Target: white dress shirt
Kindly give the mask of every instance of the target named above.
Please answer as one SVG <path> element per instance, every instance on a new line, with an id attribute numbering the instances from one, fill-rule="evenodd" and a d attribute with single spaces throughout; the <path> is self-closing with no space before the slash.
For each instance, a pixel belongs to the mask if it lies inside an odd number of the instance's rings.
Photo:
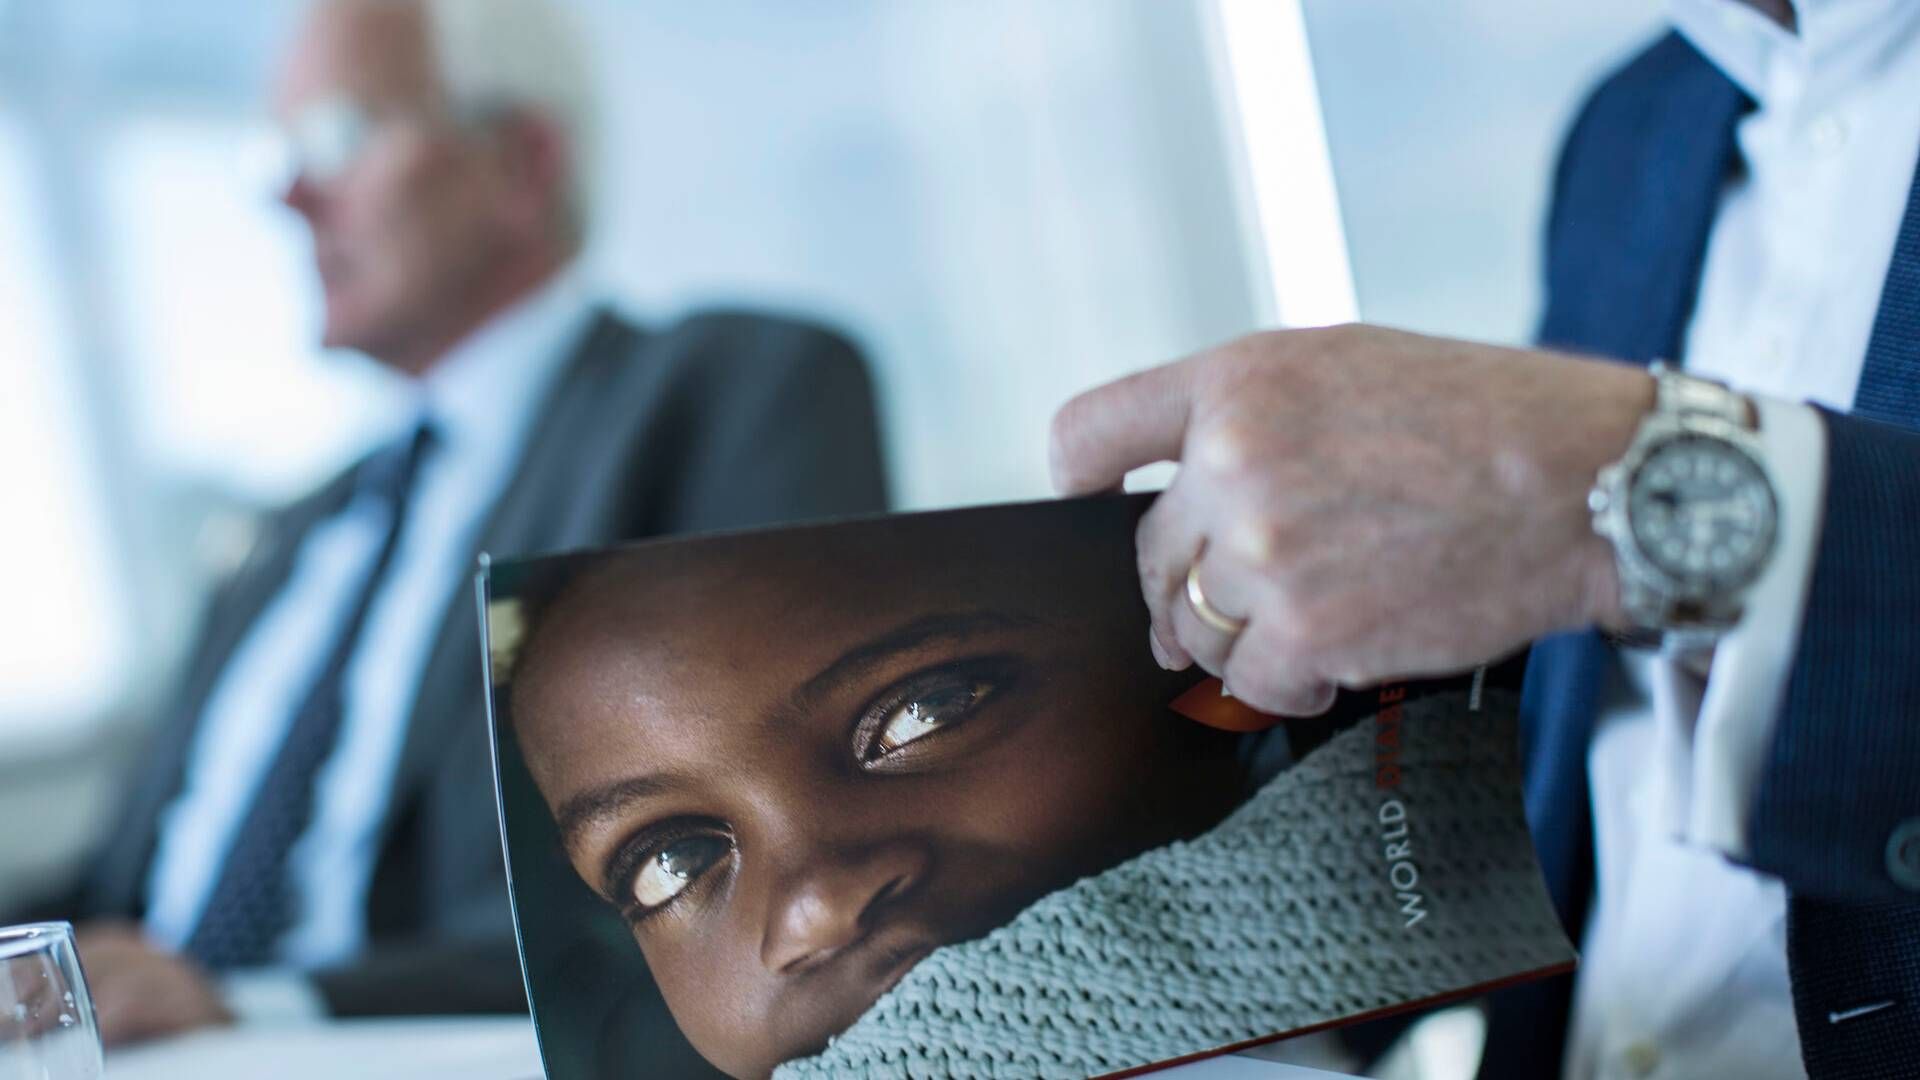
<path id="1" fill-rule="evenodd" d="M 1785 954 L 1785 894 L 1781 882 L 1730 862 L 1748 851 L 1748 821 L 1795 651 L 1815 554 L 1826 464 L 1824 431 L 1805 401 L 1845 411 L 1851 405 L 1920 152 L 1920 5 L 1907 0 L 1796 0 L 1796 30 L 1788 31 L 1738 0 L 1672 0 L 1679 31 L 1758 103 L 1736 130 L 1743 171 L 1726 189 L 1710 234 L 1698 300 L 1686 337 L 1685 365 L 1756 395 L 1761 435 L 1780 501 L 1779 546 L 1738 627 L 1723 638 L 1702 681 L 1696 657 L 1627 655 L 1588 753 L 1596 837 L 1596 896 L 1586 931 L 1567 1058 L 1568 1077 L 1804 1077 Z"/>
<path id="2" fill-rule="evenodd" d="M 334 749 L 316 779 L 314 816 L 288 855 L 297 911 L 294 924 L 278 944 L 279 959 L 293 969 L 311 969 L 347 959 L 366 942 L 364 909 L 415 692 L 451 597 L 465 597 L 479 531 L 514 471 L 541 401 L 591 319 L 590 293 L 577 269 L 567 270 L 475 332 L 419 380 L 407 384 L 392 438 L 401 438 L 424 419 L 437 434 L 412 490 L 409 519 L 344 674 L 342 722 Z M 297 551 L 289 580 L 246 635 L 214 687 L 187 760 L 183 789 L 164 813 L 150 876 L 146 934 L 160 944 L 179 949 L 193 933 L 236 831 L 309 688 L 388 529 L 388 508 L 363 497 L 312 529 Z"/>

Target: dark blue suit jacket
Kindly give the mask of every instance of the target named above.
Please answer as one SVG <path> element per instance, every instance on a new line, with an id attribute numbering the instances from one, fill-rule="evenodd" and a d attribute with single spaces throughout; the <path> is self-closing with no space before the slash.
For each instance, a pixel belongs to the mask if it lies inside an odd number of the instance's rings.
<path id="1" fill-rule="evenodd" d="M 1782 879 L 1789 890 L 1788 947 L 1794 999 L 1807 1067 L 1813 1077 L 1920 1077 L 1920 434 L 1920 192 L 1911 198 L 1881 301 L 1858 397 L 1849 415 L 1823 413 L 1830 452 L 1820 546 L 1796 660 L 1751 818 L 1751 864 Z M 1679 355 L 1696 295 L 1707 237 L 1725 183 L 1738 166 L 1734 129 L 1752 103 L 1682 38 L 1669 34 L 1609 78 L 1591 97 L 1567 139 L 1557 172 L 1547 240 L 1548 304 L 1539 337 L 1545 346 L 1637 362 Z M 1587 747 L 1612 657 L 1598 635 L 1583 632 L 1540 643 L 1530 664 L 1523 722 L 1529 815 L 1551 891 L 1572 934 L 1581 932 L 1593 884 L 1593 842 L 1586 769 Z M 1558 1074 L 1572 984 L 1564 979 L 1496 994 L 1483 1076 L 1534 1078 Z"/>

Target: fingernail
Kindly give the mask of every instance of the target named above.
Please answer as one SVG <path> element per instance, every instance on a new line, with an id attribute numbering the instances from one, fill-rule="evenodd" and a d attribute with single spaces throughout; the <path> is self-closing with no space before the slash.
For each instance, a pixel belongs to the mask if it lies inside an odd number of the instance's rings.
<path id="1" fill-rule="evenodd" d="M 1192 666 L 1193 660 L 1187 652 L 1177 644 L 1168 644 L 1166 640 L 1158 638 L 1156 630 L 1150 633 L 1156 648 L 1156 652 L 1161 664 L 1166 670 L 1176 672 L 1183 671 Z"/>
<path id="2" fill-rule="evenodd" d="M 1151 652 L 1159 666 L 1168 671 L 1175 670 L 1170 661 L 1158 638 L 1157 633 L 1150 628 L 1149 633 L 1149 640 Z"/>

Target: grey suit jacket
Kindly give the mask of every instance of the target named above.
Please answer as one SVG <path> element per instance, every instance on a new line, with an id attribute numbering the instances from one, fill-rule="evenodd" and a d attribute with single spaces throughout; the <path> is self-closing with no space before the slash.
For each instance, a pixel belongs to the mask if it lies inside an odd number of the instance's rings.
<path id="1" fill-rule="evenodd" d="M 863 362 L 849 342 L 819 327 L 760 315 L 721 312 L 697 315 L 659 333 L 645 333 L 605 312 L 598 315 L 547 399 L 517 470 L 483 528 L 479 550 L 509 556 L 607 544 L 620 540 L 884 510 L 885 488 L 871 388 Z M 475 606 L 465 584 L 450 595 L 412 709 L 367 907 L 370 947 L 359 959 L 315 976 L 331 1010 L 341 1015 L 525 1010 L 498 831 Z M 124 811 L 63 917 L 140 917 L 161 812 L 179 790 L 187 752 L 210 690 L 247 630 L 286 581 L 301 537 L 344 502 L 344 477 L 278 516 L 248 562 L 213 600 L 185 674 L 129 784 Z"/>

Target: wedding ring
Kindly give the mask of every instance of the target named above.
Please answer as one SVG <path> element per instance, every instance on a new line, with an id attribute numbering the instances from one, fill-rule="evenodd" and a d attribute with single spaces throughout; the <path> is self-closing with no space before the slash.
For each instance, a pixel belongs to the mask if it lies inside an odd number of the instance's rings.
<path id="1" fill-rule="evenodd" d="M 1230 616 L 1218 610 L 1206 597 L 1199 581 L 1197 563 L 1190 566 L 1186 579 L 1186 595 L 1189 606 L 1197 617 L 1208 626 L 1226 635 L 1237 636 L 1245 629 L 1248 620 Z"/>

